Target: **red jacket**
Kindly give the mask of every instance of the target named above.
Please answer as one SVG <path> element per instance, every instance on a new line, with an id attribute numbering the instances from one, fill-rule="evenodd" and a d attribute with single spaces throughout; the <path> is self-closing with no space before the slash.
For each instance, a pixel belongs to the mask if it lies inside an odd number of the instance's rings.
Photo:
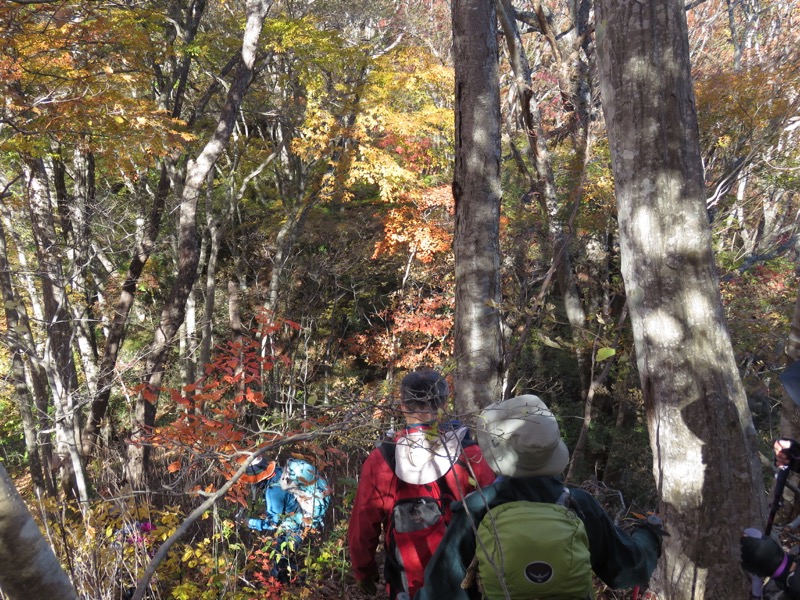
<path id="1" fill-rule="evenodd" d="M 369 455 L 363 465 L 349 524 L 348 539 L 352 567 L 355 578 L 360 580 L 377 577 L 378 569 L 375 559 L 381 533 L 386 531 L 394 504 L 399 480 L 384 457 L 380 448 L 375 448 Z M 444 477 L 448 488 L 459 500 L 477 488 L 470 481 L 476 481 L 478 488 L 490 485 L 496 477 L 484 458 L 478 444 L 465 445 L 458 462 L 466 468 L 451 468 Z M 446 520 L 450 518 L 449 505 L 446 509 Z"/>

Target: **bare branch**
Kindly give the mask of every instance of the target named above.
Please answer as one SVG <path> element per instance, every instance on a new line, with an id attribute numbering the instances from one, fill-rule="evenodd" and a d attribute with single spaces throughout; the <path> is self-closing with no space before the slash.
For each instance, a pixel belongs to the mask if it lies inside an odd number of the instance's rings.
<path id="1" fill-rule="evenodd" d="M 351 428 L 350 418 L 346 418 L 341 422 L 316 431 L 284 438 L 262 446 L 248 457 L 229 480 L 203 502 L 178 526 L 173 534 L 162 544 L 154 555 L 137 584 L 132 600 L 142 600 L 149 584 L 159 565 L 166 557 L 171 548 L 189 529 L 191 525 L 216 503 L 219 499 L 223 498 L 236 483 L 256 458 L 279 447 L 318 438 L 335 432 L 347 430 Z"/>

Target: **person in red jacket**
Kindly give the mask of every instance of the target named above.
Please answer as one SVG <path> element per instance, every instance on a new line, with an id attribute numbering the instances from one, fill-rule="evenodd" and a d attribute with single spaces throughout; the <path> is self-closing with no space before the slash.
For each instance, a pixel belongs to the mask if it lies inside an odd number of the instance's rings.
<path id="1" fill-rule="evenodd" d="M 492 483 L 496 476 L 483 457 L 479 446 L 472 439 L 467 428 L 456 421 L 437 423 L 438 414 L 446 405 L 449 395 L 449 387 L 443 376 L 435 370 L 424 368 L 408 373 L 400 383 L 400 407 L 407 426 L 371 452 L 363 465 L 349 524 L 348 539 L 353 574 L 361 589 L 369 595 L 375 595 L 379 578 L 376 553 L 382 531 L 386 553 L 383 573 L 390 599 L 412 598 L 421 585 L 425 566 L 436 549 L 451 515 L 450 504 L 465 497 L 469 492 Z"/>

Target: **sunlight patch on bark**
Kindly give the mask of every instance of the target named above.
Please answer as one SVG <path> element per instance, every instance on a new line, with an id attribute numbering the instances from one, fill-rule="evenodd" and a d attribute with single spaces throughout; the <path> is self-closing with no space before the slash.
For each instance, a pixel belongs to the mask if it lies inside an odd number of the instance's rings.
<path id="1" fill-rule="evenodd" d="M 686 300 L 687 324 L 690 325 L 702 323 L 708 319 L 710 315 L 714 313 L 713 307 L 707 294 L 699 290 L 688 290 L 686 294 L 687 296 Z"/>
<path id="2" fill-rule="evenodd" d="M 642 245 L 652 249 L 657 248 L 657 244 L 654 243 L 654 238 L 660 234 L 661 229 L 658 217 L 650 207 L 646 206 L 637 206 L 632 214 L 632 230 Z M 645 189 L 650 184 L 643 182 L 639 188 L 638 193 L 643 195 Z"/>
<path id="3" fill-rule="evenodd" d="M 683 328 L 681 323 L 671 314 L 666 310 L 655 310 L 645 318 L 645 337 L 658 346 L 669 348 L 675 347 L 679 343 L 684 341 Z"/>
<path id="4" fill-rule="evenodd" d="M 696 436 L 690 434 L 682 429 L 680 434 L 687 439 L 666 452 L 670 455 L 661 460 L 671 468 L 664 470 L 662 497 L 671 504 L 678 513 L 694 510 L 701 506 L 703 502 L 703 487 L 705 480 L 705 467 L 703 463 L 703 442 Z M 676 413 L 674 418 L 679 419 L 680 415 Z"/>

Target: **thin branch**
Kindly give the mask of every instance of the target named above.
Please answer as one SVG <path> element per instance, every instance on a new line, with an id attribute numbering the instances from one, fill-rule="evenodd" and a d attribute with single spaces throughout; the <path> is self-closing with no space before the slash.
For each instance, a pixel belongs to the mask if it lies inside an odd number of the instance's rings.
<path id="1" fill-rule="evenodd" d="M 230 489 L 240 478 L 255 459 L 273 450 L 282 446 L 310 440 L 336 432 L 351 429 L 350 418 L 345 418 L 342 422 L 313 432 L 288 437 L 262 446 L 245 460 L 231 478 L 203 502 L 178 526 L 173 534 L 162 544 L 154 555 L 138 582 L 131 600 L 142 600 L 149 584 L 157 569 L 175 543 L 188 531 L 192 524 L 196 521 L 220 499 L 224 497 Z"/>

